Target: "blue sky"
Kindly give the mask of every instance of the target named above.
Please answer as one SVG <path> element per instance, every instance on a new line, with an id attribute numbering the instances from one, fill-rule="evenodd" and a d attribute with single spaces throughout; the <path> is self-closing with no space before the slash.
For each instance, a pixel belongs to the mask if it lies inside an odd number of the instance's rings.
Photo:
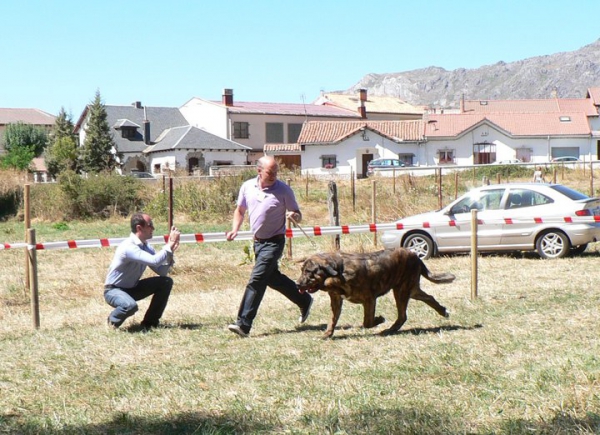
<path id="1" fill-rule="evenodd" d="M 596 0 L 382 0 L 187 0 L 104 0 L 100 1 L 44 0 L 3 0 L 0 9 L 0 107 L 38 108 L 56 115 L 62 106 L 76 119 L 98 89 L 105 104 L 124 105 L 140 100 L 144 105 L 178 107 L 193 97 L 220 100 L 223 88 L 233 88 L 236 101 L 313 102 L 321 91 L 346 90 L 368 73 L 392 73 L 437 66 L 450 70 L 458 68 L 476 68 L 501 61 L 510 62 L 531 57 L 576 50 L 600 38 L 597 22 L 600 11 L 600 1 Z"/>

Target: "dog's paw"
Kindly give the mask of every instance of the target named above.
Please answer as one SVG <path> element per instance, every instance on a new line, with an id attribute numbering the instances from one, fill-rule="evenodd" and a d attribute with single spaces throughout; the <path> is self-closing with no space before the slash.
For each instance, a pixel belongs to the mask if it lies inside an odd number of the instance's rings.
<path id="1" fill-rule="evenodd" d="M 446 309 L 444 316 L 445 318 L 449 318 L 450 316 L 450 312 L 447 310 Z"/>
<path id="2" fill-rule="evenodd" d="M 330 339 L 333 335 L 333 331 L 328 331 L 330 330 L 326 331 L 322 337 L 323 341 L 324 340 Z"/>

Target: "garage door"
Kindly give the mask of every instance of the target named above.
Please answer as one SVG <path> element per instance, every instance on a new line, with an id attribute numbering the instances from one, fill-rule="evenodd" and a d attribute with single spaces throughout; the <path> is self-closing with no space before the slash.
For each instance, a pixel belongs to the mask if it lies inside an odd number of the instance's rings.
<path id="1" fill-rule="evenodd" d="M 579 147 L 555 147 L 551 149 L 551 156 L 552 158 L 572 156 L 573 157 L 580 158 Z"/>

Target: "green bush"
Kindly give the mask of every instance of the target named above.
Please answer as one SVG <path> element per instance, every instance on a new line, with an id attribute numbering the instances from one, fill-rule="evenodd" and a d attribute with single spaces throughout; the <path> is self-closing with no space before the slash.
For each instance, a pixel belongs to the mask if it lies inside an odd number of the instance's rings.
<path id="1" fill-rule="evenodd" d="M 20 202 L 22 201 L 22 194 L 23 190 L 22 185 L 22 173 L 14 170 L 0 170 L 0 220 L 5 220 L 17 214 Z"/>
<path id="2" fill-rule="evenodd" d="M 174 188 L 173 205 L 177 212 L 188 216 L 197 221 L 203 220 L 207 218 L 216 219 L 225 218 L 230 219 L 236 202 L 240 186 L 246 180 L 256 176 L 256 171 L 244 171 L 240 175 L 223 177 L 212 180 L 203 180 L 191 179 L 181 182 Z M 166 194 L 156 195 L 147 205 L 146 211 L 153 216 L 166 219 L 168 212 L 168 198 Z"/>
<path id="3" fill-rule="evenodd" d="M 60 176 L 58 182 L 68 201 L 68 208 L 64 219 L 108 218 L 113 215 L 127 216 L 137 210 L 142 209 L 144 204 L 143 187 L 140 181 L 132 177 L 124 177 L 113 174 L 100 174 L 84 178 L 71 171 L 67 171 Z"/>
<path id="4" fill-rule="evenodd" d="M 19 190 L 14 190 L 0 193 L 0 220 L 5 220 L 12 216 L 16 215 L 20 201 L 21 196 Z"/>

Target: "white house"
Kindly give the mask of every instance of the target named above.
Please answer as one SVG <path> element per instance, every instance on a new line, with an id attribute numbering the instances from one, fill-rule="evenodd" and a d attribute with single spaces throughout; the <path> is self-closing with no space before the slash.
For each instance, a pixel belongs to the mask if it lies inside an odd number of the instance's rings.
<path id="1" fill-rule="evenodd" d="M 184 169 L 190 174 L 200 171 L 207 172 L 211 165 L 246 164 L 248 160 L 248 148 L 242 145 L 222 138 L 189 125 L 178 108 L 166 107 L 152 107 L 144 106 L 138 101 L 129 106 L 104 105 L 115 146 L 114 152 L 118 157 L 121 172 L 127 174 L 133 170 L 150 172 L 156 175 L 168 170 Z M 75 126 L 75 131 L 79 136 L 79 143 L 84 144 L 89 114 L 89 106 L 86 106 Z"/>
<path id="2" fill-rule="evenodd" d="M 587 161 L 597 158 L 596 151 L 592 149 L 593 142 L 590 128 L 586 116 L 581 113 L 562 114 L 554 113 L 535 113 L 537 114 L 433 115 L 425 122 L 425 143 L 422 149 L 421 160 L 427 165 L 450 164 L 463 165 L 482 164 L 511 159 L 519 159 L 524 162 L 549 162 L 553 157 L 574 156 Z"/>
<path id="3" fill-rule="evenodd" d="M 153 173 L 164 173 L 174 168 L 186 167 L 191 175 L 194 171 L 218 165 L 243 165 L 247 164 L 250 148 L 188 125 L 189 126 L 176 127 L 165 130 L 157 139 L 155 143 L 147 147 L 144 151 Z"/>
<path id="4" fill-rule="evenodd" d="M 421 120 L 413 121 L 312 121 L 305 123 L 298 141 L 301 152 L 302 162 L 302 172 L 314 175 L 325 175 L 329 174 L 348 175 L 353 173 L 360 177 L 366 176 L 368 162 L 377 158 L 397 158 L 409 164 L 418 164 L 418 158 L 423 141 L 423 124 Z"/>
<path id="5" fill-rule="evenodd" d="M 279 145 L 295 150 L 290 153 L 281 155 L 282 162 L 289 167 L 300 165 L 300 156 L 296 144 L 304 123 L 308 120 L 357 120 L 361 118 L 358 112 L 327 105 L 276 103 L 254 102 L 242 102 L 234 101 L 233 89 L 223 89 L 222 101 L 212 101 L 194 97 L 179 108 L 181 112 L 189 124 L 207 131 L 223 138 L 233 140 L 251 148 L 249 159 L 252 164 L 264 154 L 265 145 Z"/>

